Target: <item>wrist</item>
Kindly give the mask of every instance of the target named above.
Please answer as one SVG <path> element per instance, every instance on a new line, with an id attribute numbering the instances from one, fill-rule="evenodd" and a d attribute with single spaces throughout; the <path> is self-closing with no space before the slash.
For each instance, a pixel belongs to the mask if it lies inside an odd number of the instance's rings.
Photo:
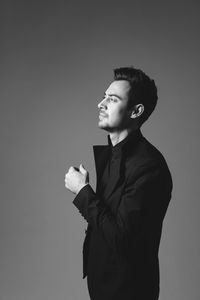
<path id="1" fill-rule="evenodd" d="M 90 183 L 84 183 L 86 184 L 81 184 L 79 187 L 79 188 L 76 193 L 76 195 L 80 192 L 82 188 L 89 184 Z"/>

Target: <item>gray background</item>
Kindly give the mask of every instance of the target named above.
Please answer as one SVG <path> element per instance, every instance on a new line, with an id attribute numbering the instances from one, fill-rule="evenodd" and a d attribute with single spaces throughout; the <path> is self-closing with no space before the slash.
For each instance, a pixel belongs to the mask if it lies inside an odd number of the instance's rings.
<path id="1" fill-rule="evenodd" d="M 200 24 L 199 20 L 200 8 L 199 1 L 51 1 L 3 0 L 1 4 L 0 12 L 1 32 L 0 51 L 1 67 L 0 111 L 1 155 L 0 181 L 1 185 L 0 218 L 0 300 L 89 300 L 86 283 L 82 278 L 82 246 L 86 224 L 72 202 L 74 195 L 65 189 L 64 176 L 71 164 L 77 166 L 82 162 L 90 172 L 91 184 L 95 189 L 96 179 L 92 148 L 92 144 L 103 144 L 107 142 L 106 137 L 107 133 L 98 129 L 97 105 L 112 78 L 112 68 L 133 65 L 142 69 L 155 80 L 159 90 L 159 100 L 157 108 L 150 120 L 143 127 L 142 133 L 155 145 L 159 148 L 166 158 L 172 173 L 174 183 L 173 196 L 165 219 L 160 251 L 161 285 L 160 300 L 200 300 L 199 283 L 200 270 L 199 259 L 200 248 L 199 237 L 199 108 L 200 84 L 199 80 Z"/>

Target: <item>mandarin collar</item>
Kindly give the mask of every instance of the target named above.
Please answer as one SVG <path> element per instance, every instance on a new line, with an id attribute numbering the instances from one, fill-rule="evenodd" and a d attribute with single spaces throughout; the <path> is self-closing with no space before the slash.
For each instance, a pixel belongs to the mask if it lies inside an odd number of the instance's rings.
<path id="1" fill-rule="evenodd" d="M 109 145 L 113 154 L 118 156 L 119 155 L 123 152 L 123 150 L 132 146 L 133 146 L 138 139 L 138 138 L 142 136 L 140 129 L 138 129 L 131 132 L 121 141 L 114 146 L 113 147 L 109 134 L 107 137 L 108 141 L 108 145 Z"/>

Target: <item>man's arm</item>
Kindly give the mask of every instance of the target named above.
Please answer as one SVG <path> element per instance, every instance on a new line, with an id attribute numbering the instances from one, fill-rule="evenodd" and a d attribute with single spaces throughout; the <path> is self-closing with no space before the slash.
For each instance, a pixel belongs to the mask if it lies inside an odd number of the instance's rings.
<path id="1" fill-rule="evenodd" d="M 73 202 L 87 222 L 93 227 L 95 227 L 102 231 L 103 235 L 110 245 L 116 249 L 119 245 L 123 245 L 130 233 L 132 237 L 136 236 L 142 230 L 148 229 L 155 221 L 155 215 L 159 217 L 162 208 L 165 212 L 166 203 L 162 203 L 170 200 L 170 188 L 166 187 L 165 177 L 162 168 L 157 166 L 150 169 L 141 171 L 140 175 L 136 180 L 132 178 L 126 183 L 125 188 L 120 200 L 120 204 L 117 213 L 113 213 L 111 207 L 105 204 L 99 196 L 98 197 L 89 184 L 83 187 L 76 196 Z M 168 195 L 161 198 L 158 197 L 162 190 L 166 195 L 168 189 Z M 152 219 L 148 218 L 152 215 Z"/>

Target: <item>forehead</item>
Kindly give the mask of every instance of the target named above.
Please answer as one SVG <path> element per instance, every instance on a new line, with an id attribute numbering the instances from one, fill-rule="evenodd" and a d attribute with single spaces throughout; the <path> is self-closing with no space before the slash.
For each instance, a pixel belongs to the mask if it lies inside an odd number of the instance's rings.
<path id="1" fill-rule="evenodd" d="M 128 93 L 130 89 L 130 85 L 128 81 L 126 80 L 116 80 L 118 81 L 114 81 L 111 83 L 106 91 L 106 94 L 115 94 L 122 98 L 124 98 L 128 96 Z"/>

